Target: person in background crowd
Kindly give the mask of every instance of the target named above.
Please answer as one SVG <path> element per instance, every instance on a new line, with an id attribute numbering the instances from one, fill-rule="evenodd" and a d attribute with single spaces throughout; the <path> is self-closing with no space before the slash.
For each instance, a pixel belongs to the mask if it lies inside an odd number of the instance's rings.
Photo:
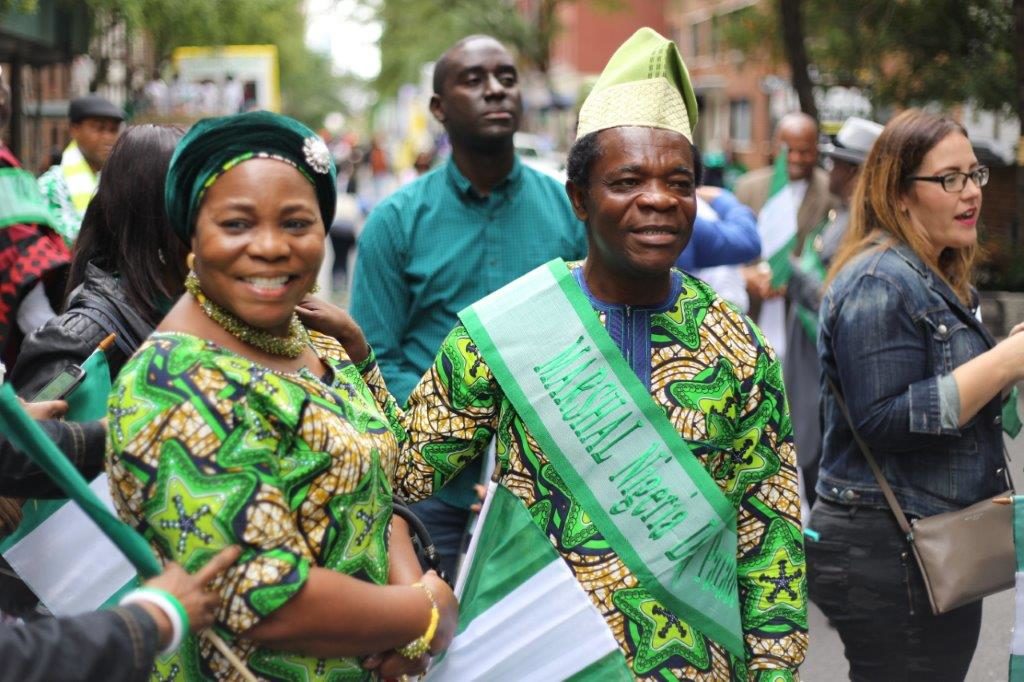
<path id="1" fill-rule="evenodd" d="M 89 95 L 71 101 L 68 112 L 72 142 L 65 148 L 59 165 L 54 165 L 39 178 L 39 188 L 49 202 L 57 223 L 54 227 L 70 248 L 78 234 L 84 213 L 98 185 L 99 175 L 119 136 L 124 118 L 122 109 L 99 95 Z"/>
<path id="2" fill-rule="evenodd" d="M 188 617 L 189 631 L 198 632 L 212 625 L 217 611 L 217 594 L 208 590 L 208 584 L 230 566 L 240 555 L 239 547 L 228 547 L 216 554 L 191 576 L 176 563 L 167 563 L 162 574 L 145 582 L 142 589 L 128 594 L 122 606 L 65 618 L 50 618 L 23 625 L 0 624 L 0 682 L 94 682 L 139 682 L 149 679 L 156 657 L 168 651 L 175 634 L 170 610 L 175 599 Z M 152 596 L 155 591 L 164 592 L 161 599 Z"/>
<path id="3" fill-rule="evenodd" d="M 584 263 L 550 265 L 551 280 L 537 279 L 539 269 L 473 307 L 472 319 L 483 305 L 494 325 L 460 323 L 448 334 L 434 363 L 410 397 L 403 421 L 408 432 L 397 476 L 399 490 L 414 499 L 429 496 L 475 459 L 483 459 L 490 436 L 496 434 L 500 485 L 521 500 L 604 619 L 625 659 L 626 674 L 641 679 L 793 681 L 807 645 L 804 567 L 796 470 L 781 370 L 772 351 L 752 323 L 705 284 L 673 267 L 691 234 L 701 170 L 691 139 L 698 108 L 686 68 L 674 44 L 650 29 L 641 29 L 616 51 L 580 111 L 578 137 L 569 154 L 567 190 L 577 217 L 585 223 L 590 247 Z M 694 598 L 712 587 L 693 572 L 672 589 L 655 592 L 652 564 L 666 558 L 650 547 L 659 533 L 626 533 L 612 518 L 699 514 L 704 502 L 735 512 L 737 535 L 705 541 L 724 550 L 704 563 L 716 565 L 718 600 L 702 609 L 655 595 Z M 647 408 L 665 420 L 664 430 L 626 441 L 643 424 L 633 416 Z M 720 521 L 673 528 L 673 541 L 685 545 Z M 548 402 L 523 397 L 530 378 L 543 384 L 542 393 L 559 398 Z M 684 476 L 676 458 L 640 453 L 650 443 L 650 452 L 671 452 L 699 465 Z M 606 377 L 628 375 L 637 386 L 625 395 Z M 698 563 L 678 557 L 667 573 L 692 571 Z M 606 338 L 621 366 L 593 351 Z M 509 344 L 496 351 L 493 331 L 502 333 Z M 552 292 L 564 291 L 564 306 L 551 306 Z M 587 321 L 603 325 L 602 335 L 593 336 Z M 513 341 L 518 329 L 532 341 Z M 514 362 L 504 353 L 522 347 Z M 610 406 L 635 405 L 636 413 Z"/>
<path id="4" fill-rule="evenodd" d="M 68 365 L 82 363 L 108 334 L 116 332 L 115 346 L 107 354 L 112 380 L 184 290 L 186 248 L 176 237 L 163 208 L 164 182 L 172 153 L 184 131 L 176 126 L 143 125 L 129 127 L 117 142 L 107 163 L 108 173 L 101 178 L 95 198 L 88 207 L 75 248 L 68 282 L 64 311 L 27 337 L 9 379 L 21 397 L 29 399 Z"/>
<path id="5" fill-rule="evenodd" d="M 64 282 L 70 257 L 67 247 L 51 225 L 53 220 L 45 199 L 41 195 L 31 174 L 23 170 L 20 162 L 10 149 L 0 141 L 0 168 L 9 169 L 0 181 L 0 190 L 7 201 L 0 203 L 0 361 L 9 367 L 13 364 L 19 352 L 23 337 L 53 317 L 61 299 L 60 290 Z M 11 114 L 11 92 L 0 82 L 0 131 L 6 130 Z M 37 216 L 37 222 L 25 222 L 27 214 Z"/>
<path id="6" fill-rule="evenodd" d="M 574 216 L 563 188 L 553 179 L 520 163 L 512 143 L 522 112 L 519 77 L 514 60 L 504 46 L 489 36 L 473 35 L 458 41 L 436 61 L 430 111 L 451 137 L 451 159 L 388 197 L 371 212 L 359 237 L 352 293 L 352 315 L 365 331 L 390 390 L 403 403 L 430 364 L 461 309 L 552 258 L 581 259 L 587 251 L 583 226 Z M 437 496 L 412 508 L 425 523 L 445 561 L 445 570 L 454 575 L 471 504 L 477 500 L 473 488 L 481 476 L 479 464 L 475 464 Z"/>
<path id="7" fill-rule="evenodd" d="M 788 360 L 783 366 L 793 422 L 794 439 L 803 481 L 803 488 L 808 507 L 813 506 L 821 451 L 821 401 L 820 386 L 821 368 L 817 355 L 818 316 L 826 272 L 846 231 L 850 214 L 849 207 L 861 166 L 882 129 L 881 124 L 851 116 L 841 127 L 834 142 L 820 145 L 820 151 L 831 166 L 829 170 L 829 191 L 839 199 L 839 205 L 808 235 L 802 255 L 790 255 L 792 270 L 787 286 L 787 299 L 790 303 L 787 327 L 787 347 L 790 351 Z"/>
<path id="8" fill-rule="evenodd" d="M 775 168 L 771 166 L 752 171 L 739 178 L 736 184 L 736 198 L 758 214 L 758 228 L 762 243 L 762 256 L 766 261 L 784 247 L 797 255 L 801 253 L 807 236 L 835 205 L 836 199 L 829 193 L 827 172 L 817 167 L 819 126 L 812 117 L 802 113 L 790 113 L 783 117 L 776 127 L 775 136 L 780 152 L 786 154 L 785 183 L 778 189 Z M 786 360 L 785 335 L 786 305 L 781 292 L 771 290 L 771 273 L 764 264 L 745 268 L 744 273 L 750 298 L 751 314 L 772 344 L 784 365 Z"/>
<path id="9" fill-rule="evenodd" d="M 837 630 L 843 642 L 852 680 L 964 680 L 978 640 L 982 611 L 981 600 L 938 616 L 933 615 L 918 565 L 851 430 L 855 429 L 868 447 L 908 518 L 920 518 L 964 508 L 1007 489 L 1001 428 L 1001 393 L 1024 376 L 1024 324 L 998 345 L 974 314 L 979 299 L 971 284 L 987 168 L 979 164 L 963 126 L 953 120 L 910 109 L 891 119 L 875 142 L 862 167 L 851 204 L 849 228 L 829 271 L 830 282 L 821 304 L 818 352 L 823 370 L 824 434 L 816 501 L 809 523 L 819 539 L 807 541 L 810 595 Z M 851 423 L 843 416 L 835 390 L 842 396 L 850 411 Z"/>

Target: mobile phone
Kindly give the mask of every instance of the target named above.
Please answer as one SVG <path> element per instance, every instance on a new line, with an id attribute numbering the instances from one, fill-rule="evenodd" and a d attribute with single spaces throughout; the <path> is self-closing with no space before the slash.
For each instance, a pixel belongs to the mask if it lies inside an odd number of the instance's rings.
<path id="1" fill-rule="evenodd" d="M 32 398 L 32 402 L 36 402 L 63 399 L 68 395 L 84 380 L 86 373 L 80 366 L 72 364 L 67 366 L 49 382 Z"/>

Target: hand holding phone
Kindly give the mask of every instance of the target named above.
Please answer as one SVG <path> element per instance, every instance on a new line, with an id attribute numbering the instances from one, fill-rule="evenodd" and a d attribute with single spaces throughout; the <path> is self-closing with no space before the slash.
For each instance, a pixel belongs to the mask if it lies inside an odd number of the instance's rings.
<path id="1" fill-rule="evenodd" d="M 67 366 L 49 382 L 33 397 L 31 402 L 36 402 L 56 400 L 63 400 L 84 380 L 86 373 L 80 366 L 72 364 Z"/>

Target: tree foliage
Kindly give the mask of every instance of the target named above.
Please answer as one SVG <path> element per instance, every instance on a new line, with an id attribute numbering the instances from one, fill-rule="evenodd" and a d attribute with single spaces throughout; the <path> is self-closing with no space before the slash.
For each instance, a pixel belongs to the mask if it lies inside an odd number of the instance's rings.
<path id="1" fill-rule="evenodd" d="M 301 0 L 130 0 L 87 0 L 98 15 L 116 14 L 124 18 L 130 28 L 144 30 L 150 38 L 159 59 L 167 59 L 177 46 L 217 46 L 233 44 L 274 44 L 278 49 L 283 108 L 285 113 L 316 127 L 320 126 L 326 113 L 343 108 L 339 96 L 341 80 L 333 74 L 330 58 L 309 49 L 304 43 L 305 21 Z"/>
<path id="2" fill-rule="evenodd" d="M 1015 40 L 1011 0 L 860 0 L 856 2 L 837 2 L 833 0 L 802 0 L 803 22 L 809 59 L 822 84 L 863 88 L 877 105 L 919 105 L 931 102 L 950 104 L 972 100 L 987 109 L 1016 108 L 1016 68 L 1014 62 Z M 733 46 L 747 53 L 764 52 L 778 59 L 784 53 L 776 2 L 762 2 L 723 18 L 723 38 Z"/>
<path id="3" fill-rule="evenodd" d="M 422 65 L 435 60 L 446 49 L 461 37 L 479 33 L 491 35 L 515 50 L 528 67 L 532 67 L 546 77 L 550 66 L 552 45 L 561 27 L 557 19 L 559 7 L 578 0 L 537 0 L 522 4 L 506 0 L 447 0 L 442 7 L 434 0 L 360 0 L 364 6 L 371 8 L 383 27 L 381 42 L 382 66 L 374 87 L 382 94 L 393 94 L 403 83 L 418 82 Z M 622 7 L 621 0 L 590 0 L 591 4 L 604 11 L 616 11 Z"/>

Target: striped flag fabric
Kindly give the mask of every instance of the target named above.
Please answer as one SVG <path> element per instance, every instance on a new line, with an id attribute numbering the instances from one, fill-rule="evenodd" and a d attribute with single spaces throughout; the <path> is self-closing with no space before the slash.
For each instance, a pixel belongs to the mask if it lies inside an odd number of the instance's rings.
<path id="1" fill-rule="evenodd" d="M 1017 495 L 1012 498 L 1013 505 L 1014 537 L 1017 563 L 1015 601 L 1015 619 L 1011 643 L 1009 670 L 1009 682 L 1024 682 L 1024 495 Z"/>
<path id="2" fill-rule="evenodd" d="M 430 682 L 465 682 L 470 680 L 513 681 L 529 679 L 595 681 L 633 680 L 633 676 L 607 624 L 543 532 L 535 524 L 522 501 L 504 487 L 491 482 L 477 527 L 455 590 L 460 602 L 460 617 L 456 637 L 443 657 L 437 660 L 425 678 Z"/>
<path id="3" fill-rule="evenodd" d="M 82 498 L 90 507 L 89 512 L 79 500 L 27 500 L 23 507 L 24 517 L 17 531 L 0 542 L 0 553 L 53 615 L 66 616 L 93 610 L 117 602 L 122 594 L 137 584 L 136 569 L 93 519 L 98 515 L 113 520 L 108 526 L 120 532 L 129 531 L 116 519 L 106 474 L 102 474 L 86 486 L 85 481 L 42 432 L 31 433 L 33 424 L 19 407 L 10 385 L 2 385 L 0 424 L 4 432 L 55 479 L 52 470 L 58 470 L 68 482 L 75 478 Z M 98 349 L 81 365 L 86 374 L 84 381 L 67 398 L 69 405 L 68 420 L 87 421 L 105 417 L 107 399 L 111 386 L 109 370 L 104 351 Z M 146 543 L 137 537 L 150 561 L 155 562 Z M 46 458 L 55 469 L 49 470 L 38 457 Z M 160 567 L 154 563 L 156 573 Z"/>

